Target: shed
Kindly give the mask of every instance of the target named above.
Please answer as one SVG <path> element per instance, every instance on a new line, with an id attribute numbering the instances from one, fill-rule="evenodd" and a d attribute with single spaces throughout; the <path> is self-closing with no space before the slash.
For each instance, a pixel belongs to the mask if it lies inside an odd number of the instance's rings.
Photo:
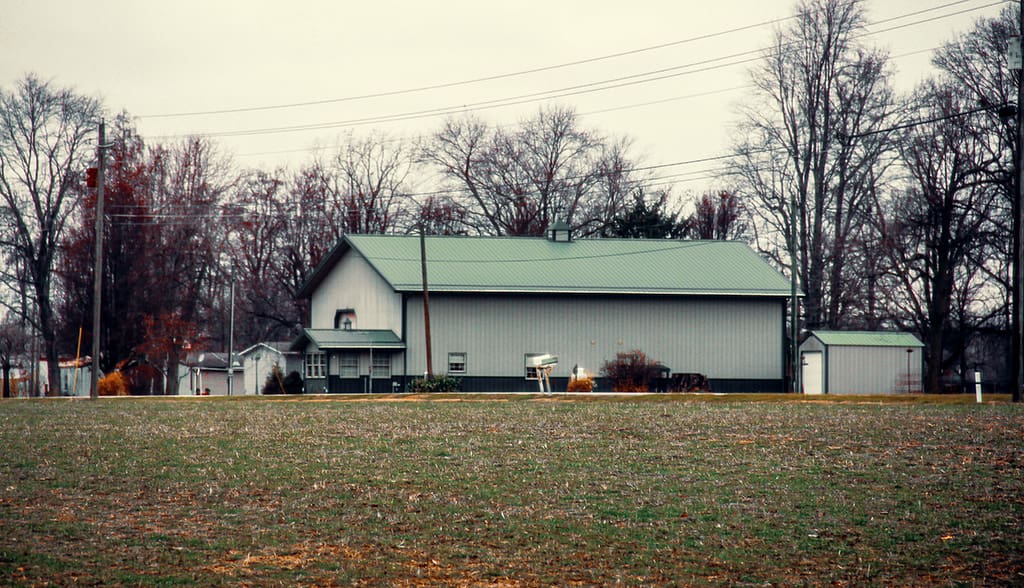
<path id="1" fill-rule="evenodd" d="M 921 392 L 922 358 L 923 343 L 913 334 L 898 332 L 848 331 L 830 331 L 819 330 L 812 331 L 800 347 L 802 363 L 802 379 L 805 394 L 890 394 L 916 392 Z"/>
<path id="2" fill-rule="evenodd" d="M 272 374 L 275 367 L 279 369 L 282 378 L 286 376 L 293 371 L 301 371 L 303 367 L 302 357 L 299 353 L 288 351 L 290 342 L 261 342 L 247 348 L 239 353 L 244 379 L 240 390 L 236 384 L 235 394 L 260 395 L 267 380 Z"/>

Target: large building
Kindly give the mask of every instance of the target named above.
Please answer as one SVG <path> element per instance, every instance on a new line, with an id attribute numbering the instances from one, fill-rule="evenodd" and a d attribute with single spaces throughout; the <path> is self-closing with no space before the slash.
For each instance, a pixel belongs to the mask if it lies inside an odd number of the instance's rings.
<path id="1" fill-rule="evenodd" d="M 789 282 L 745 244 L 739 242 L 601 239 L 572 240 L 564 224 L 555 224 L 545 238 L 425 237 L 424 244 L 433 372 L 461 377 L 464 391 L 537 391 L 530 359 L 539 354 L 557 355 L 560 362 L 552 374 L 554 390 L 563 390 L 574 365 L 597 374 L 604 362 L 636 348 L 675 372 L 707 375 L 714 391 L 783 392 L 785 367 L 785 309 L 790 290 Z M 427 372 L 423 269 L 419 236 L 350 235 L 342 239 L 317 268 L 298 294 L 310 300 L 310 322 L 291 349 L 303 352 L 307 392 L 382 392 L 404 391 L 408 383 Z M 598 379 L 598 390 L 609 390 L 608 384 Z"/>

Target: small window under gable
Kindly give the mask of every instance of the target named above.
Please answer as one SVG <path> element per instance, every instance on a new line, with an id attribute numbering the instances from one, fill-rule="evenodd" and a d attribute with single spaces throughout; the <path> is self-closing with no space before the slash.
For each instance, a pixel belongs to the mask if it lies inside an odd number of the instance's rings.
<path id="1" fill-rule="evenodd" d="M 334 328 L 337 329 L 352 330 L 354 323 L 355 325 L 356 315 L 355 310 L 350 308 L 345 308 L 336 310 L 334 321 Z"/>

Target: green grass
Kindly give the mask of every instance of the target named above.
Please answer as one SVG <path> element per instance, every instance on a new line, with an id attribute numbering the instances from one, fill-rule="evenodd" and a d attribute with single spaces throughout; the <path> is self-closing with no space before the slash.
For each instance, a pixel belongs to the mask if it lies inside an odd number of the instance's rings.
<path id="1" fill-rule="evenodd" d="M 540 397 L 476 395 L 333 398 L 124 399 L 0 402 L 0 584 L 229 585 L 723 585 L 752 584 L 923 585 L 1024 584 L 1024 407 L 1001 402 L 973 405 L 973 397 L 891 397 L 815 399 L 787 396 Z"/>

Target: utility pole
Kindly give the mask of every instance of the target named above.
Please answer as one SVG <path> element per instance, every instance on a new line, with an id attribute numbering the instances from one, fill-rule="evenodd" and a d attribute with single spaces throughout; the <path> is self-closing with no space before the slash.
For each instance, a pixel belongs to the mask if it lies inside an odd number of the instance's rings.
<path id="1" fill-rule="evenodd" d="M 98 399 L 100 344 L 102 279 L 103 273 L 103 239 L 104 217 L 103 206 L 104 202 L 105 136 L 105 121 L 101 120 L 99 124 L 97 153 L 98 159 L 96 192 L 97 196 L 96 208 L 93 301 L 92 350 L 92 361 L 90 399 Z"/>
<path id="2" fill-rule="evenodd" d="M 234 363 L 233 357 L 234 331 L 234 313 L 235 287 L 234 264 L 232 263 L 230 274 L 230 290 L 229 333 L 228 361 L 227 382 L 227 392 L 230 397 L 233 393 Z"/>
<path id="3" fill-rule="evenodd" d="M 425 230 L 424 225 L 421 220 L 420 227 L 420 249 L 421 259 L 422 281 L 424 316 L 425 345 L 426 349 L 426 367 L 427 371 L 426 375 L 428 379 L 433 378 L 431 339 L 429 305 L 429 299 L 425 243 Z"/>
<path id="4" fill-rule="evenodd" d="M 1017 127 L 1016 178 L 1012 209 L 1012 256 L 1011 331 L 1011 360 L 1008 366 L 1011 370 L 1011 392 L 1013 402 L 1022 402 L 1022 363 L 1022 318 L 1021 307 L 1024 300 L 1024 288 L 1022 288 L 1022 208 L 1024 189 L 1024 70 L 1019 62 L 1010 66 L 1017 69 L 1018 76 L 1016 122 Z M 1024 36 L 1024 0 L 1020 0 L 1019 9 L 1019 28 L 1017 37 L 1011 38 L 1010 42 L 1014 43 L 1018 61 L 1021 55 L 1021 41 Z"/>
<path id="5" fill-rule="evenodd" d="M 793 194 L 790 202 L 791 232 L 790 238 L 791 242 L 790 248 L 791 258 L 791 307 L 790 311 L 791 321 L 791 328 L 790 341 L 792 369 L 791 384 L 793 393 L 801 393 L 801 375 L 802 365 L 799 352 L 799 304 L 797 283 L 798 265 L 798 231 L 796 198 Z"/>

